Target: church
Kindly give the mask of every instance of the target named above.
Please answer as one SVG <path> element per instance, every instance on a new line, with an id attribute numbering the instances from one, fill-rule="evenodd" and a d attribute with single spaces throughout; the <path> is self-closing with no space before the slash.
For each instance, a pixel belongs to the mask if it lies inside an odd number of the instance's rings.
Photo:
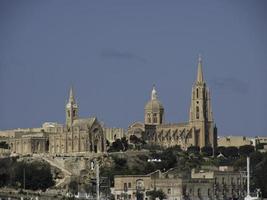
<path id="1" fill-rule="evenodd" d="M 163 120 L 165 114 L 163 105 L 160 101 L 155 86 L 153 86 L 150 99 L 145 106 L 144 111 L 144 123 L 140 122 L 136 122 L 129 126 L 127 133 L 128 137 L 135 135 L 138 137 L 142 137 L 147 143 L 159 145 L 163 147 L 169 147 L 178 145 L 185 150 L 191 146 L 206 147 L 208 146 L 213 148 L 217 146 L 217 129 L 215 125 L 212 112 L 210 92 L 204 80 L 202 68 L 202 59 L 199 55 L 197 70 L 197 77 L 195 83 L 193 84 L 191 98 L 191 105 L 189 111 L 189 118 L 188 122 L 180 123 L 167 123 Z"/>
<path id="2" fill-rule="evenodd" d="M 54 131 L 53 133 L 49 134 L 49 152 L 55 154 L 53 153 L 58 153 L 58 154 L 62 153 L 89 152 L 101 153 L 106 151 L 106 139 L 103 128 L 99 121 L 95 117 L 87 118 L 78 118 L 78 106 L 75 100 L 72 88 L 70 89 L 69 100 L 66 106 L 66 124 L 62 131 L 58 132 Z"/>
<path id="3" fill-rule="evenodd" d="M 64 125 L 53 122 L 47 122 L 43 124 L 41 128 L 35 128 L 19 129 L 4 131 L 0 131 L 0 139 L 7 142 L 9 145 L 11 152 L 17 154 L 31 154 L 35 153 L 40 154 L 40 153 L 59 154 L 66 154 L 87 153 L 102 153 L 106 152 L 106 139 L 104 131 L 102 124 L 98 121 L 96 117 L 84 118 L 79 118 L 78 113 L 78 106 L 75 99 L 72 87 L 70 90 L 68 103 L 67 103 L 65 108 L 66 114 L 66 122 Z"/>
<path id="4" fill-rule="evenodd" d="M 160 101 L 155 86 L 153 86 L 150 99 L 145 106 L 144 111 L 144 122 L 136 122 L 130 125 L 125 133 L 122 128 L 111 128 L 103 127 L 102 123 L 98 121 L 96 117 L 84 118 L 80 118 L 78 114 L 79 108 L 74 95 L 73 88 L 70 89 L 68 102 L 65 107 L 65 114 L 66 120 L 65 124 L 60 124 L 53 122 L 45 122 L 42 127 L 38 128 L 19 129 L 3 131 L 0 131 L 0 141 L 7 141 L 10 147 L 12 153 L 24 154 L 41 153 L 58 154 L 93 153 L 101 153 L 106 152 L 107 142 L 110 143 L 125 136 L 129 139 L 132 134 L 145 140 L 148 144 L 155 145 L 159 145 L 162 147 L 169 147 L 178 145 L 184 150 L 191 146 L 204 147 L 217 147 L 217 129 L 214 122 L 211 104 L 210 92 L 204 80 L 202 68 L 202 60 L 200 56 L 198 59 L 197 74 L 196 80 L 192 87 L 191 102 L 189 113 L 189 121 L 182 123 L 166 123 L 164 119 L 165 112 L 163 104 Z"/>

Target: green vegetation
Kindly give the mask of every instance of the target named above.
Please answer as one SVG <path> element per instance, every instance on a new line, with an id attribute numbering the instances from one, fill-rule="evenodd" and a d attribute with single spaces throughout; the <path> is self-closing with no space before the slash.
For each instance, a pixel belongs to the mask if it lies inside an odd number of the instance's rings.
<path id="1" fill-rule="evenodd" d="M 4 141 L 1 141 L 0 144 L 0 148 L 7 149 L 9 149 L 9 145 Z"/>
<path id="2" fill-rule="evenodd" d="M 151 199 L 154 200 L 157 198 L 159 198 L 161 200 L 166 199 L 166 194 L 161 190 L 152 190 L 154 191 L 149 191 L 145 193 L 147 194 L 145 195 L 150 196 Z"/>
<path id="3" fill-rule="evenodd" d="M 109 152 L 113 152 L 126 151 L 128 150 L 128 140 L 124 137 L 120 139 L 116 139 L 116 141 L 112 143 L 108 150 Z"/>
<path id="4" fill-rule="evenodd" d="M 37 161 L 30 162 L 18 161 L 14 158 L 3 158 L 5 159 L 0 159 L 0 187 L 7 186 L 18 188 L 24 188 L 25 185 L 25 189 L 38 190 L 38 189 L 45 190 L 50 187 L 54 185 L 53 177 L 52 176 L 50 166 L 48 163 Z"/>
<path id="5" fill-rule="evenodd" d="M 101 176 L 109 177 L 113 186 L 114 182 L 114 175 L 144 175 L 153 172 L 157 170 L 166 171 L 173 167 L 178 172 L 186 175 L 190 174 L 191 168 L 199 168 L 203 166 L 233 166 L 235 170 L 246 171 L 246 156 L 251 156 L 251 166 L 252 178 L 251 182 L 252 186 L 252 190 L 257 188 L 261 188 L 263 195 L 267 196 L 267 184 L 265 183 L 267 179 L 267 153 L 255 152 L 254 147 L 247 145 L 241 146 L 240 148 L 232 147 L 219 147 L 214 150 L 210 147 L 201 148 L 195 147 L 189 147 L 187 151 L 182 151 L 180 147 L 178 146 L 163 149 L 158 146 L 145 144 L 145 146 L 150 147 L 148 151 L 133 151 L 132 154 L 128 151 L 124 153 L 116 154 L 111 154 L 110 156 L 114 163 L 110 166 L 104 166 L 100 169 L 101 173 Z M 137 142 L 136 138 L 132 138 Z"/>

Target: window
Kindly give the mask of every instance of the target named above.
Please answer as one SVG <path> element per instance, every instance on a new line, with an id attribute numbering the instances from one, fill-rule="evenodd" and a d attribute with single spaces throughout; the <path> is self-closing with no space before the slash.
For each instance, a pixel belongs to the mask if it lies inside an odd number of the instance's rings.
<path id="1" fill-rule="evenodd" d="M 196 110 L 196 119 L 199 119 L 199 107 L 197 105 Z"/>
<path id="2" fill-rule="evenodd" d="M 157 114 L 155 112 L 153 115 L 153 123 L 157 123 Z"/>
<path id="3" fill-rule="evenodd" d="M 199 91 L 197 87 L 196 91 L 196 95 L 198 99 L 199 97 Z"/>
<path id="4" fill-rule="evenodd" d="M 199 192 L 197 192 L 198 196 L 201 196 L 201 189 L 199 187 L 197 191 Z"/>
<path id="5" fill-rule="evenodd" d="M 222 180 L 222 184 L 224 184 L 225 183 L 224 178 L 223 176 Z"/>
<path id="6" fill-rule="evenodd" d="M 128 183 L 128 188 L 131 188 L 131 183 Z"/>
<path id="7" fill-rule="evenodd" d="M 148 123 L 151 123 L 151 116 L 149 112 L 147 115 Z"/>
<path id="8" fill-rule="evenodd" d="M 168 190 L 168 194 L 171 194 L 171 189 L 169 188 Z"/>
<path id="9" fill-rule="evenodd" d="M 117 199 L 120 199 L 120 195 L 117 195 Z"/>
<path id="10" fill-rule="evenodd" d="M 124 190 L 126 193 L 127 189 L 127 183 L 124 183 Z"/>

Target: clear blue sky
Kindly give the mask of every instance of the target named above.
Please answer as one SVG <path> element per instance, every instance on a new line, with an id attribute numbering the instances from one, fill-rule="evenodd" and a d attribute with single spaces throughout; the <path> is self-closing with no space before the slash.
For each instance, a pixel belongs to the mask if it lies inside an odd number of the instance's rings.
<path id="1" fill-rule="evenodd" d="M 198 53 L 202 54 L 204 62 L 204 77 L 212 92 L 212 101 L 214 116 L 220 135 L 267 135 L 267 2 L 258 0 L 222 1 L 216 0 L 168 1 L 118 0 L 94 1 L 18 1 L 0 0 L 0 130 L 21 127 L 39 127 L 44 121 L 56 121 L 61 123 L 65 121 L 65 108 L 69 87 L 73 85 L 80 109 L 80 117 L 96 116 L 110 127 L 126 127 L 134 121 L 143 121 L 143 109 L 149 98 L 152 86 L 155 82 L 159 96 L 165 108 L 167 122 L 187 122 L 190 103 L 191 88 L 196 76 L 196 65 Z"/>

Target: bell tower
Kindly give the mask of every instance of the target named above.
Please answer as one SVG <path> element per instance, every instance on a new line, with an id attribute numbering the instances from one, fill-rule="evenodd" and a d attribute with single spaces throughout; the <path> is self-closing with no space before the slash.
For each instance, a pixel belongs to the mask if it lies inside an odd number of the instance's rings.
<path id="1" fill-rule="evenodd" d="M 145 117 L 144 115 L 145 124 L 150 125 L 158 125 L 163 123 L 164 119 L 164 110 L 163 106 L 159 100 L 158 99 L 157 91 L 156 90 L 155 86 L 154 84 L 151 93 L 151 97 L 150 101 L 146 104 L 145 109 Z"/>
<path id="2" fill-rule="evenodd" d="M 67 128 L 70 128 L 71 127 L 74 120 L 78 118 L 78 105 L 76 103 L 73 92 L 73 88 L 71 86 L 69 94 L 69 99 L 67 104 L 66 105 L 66 122 Z"/>
<path id="3" fill-rule="evenodd" d="M 217 141 L 216 143 L 217 138 L 215 137 L 214 130 L 213 114 L 212 113 L 211 103 L 210 92 L 205 82 L 203 77 L 202 64 L 202 60 L 201 56 L 199 56 L 198 61 L 197 78 L 192 88 L 192 92 L 191 101 L 189 121 L 190 123 L 195 129 L 196 138 L 195 145 L 200 147 L 201 148 L 205 146 L 209 146 L 213 147 L 216 146 Z"/>

